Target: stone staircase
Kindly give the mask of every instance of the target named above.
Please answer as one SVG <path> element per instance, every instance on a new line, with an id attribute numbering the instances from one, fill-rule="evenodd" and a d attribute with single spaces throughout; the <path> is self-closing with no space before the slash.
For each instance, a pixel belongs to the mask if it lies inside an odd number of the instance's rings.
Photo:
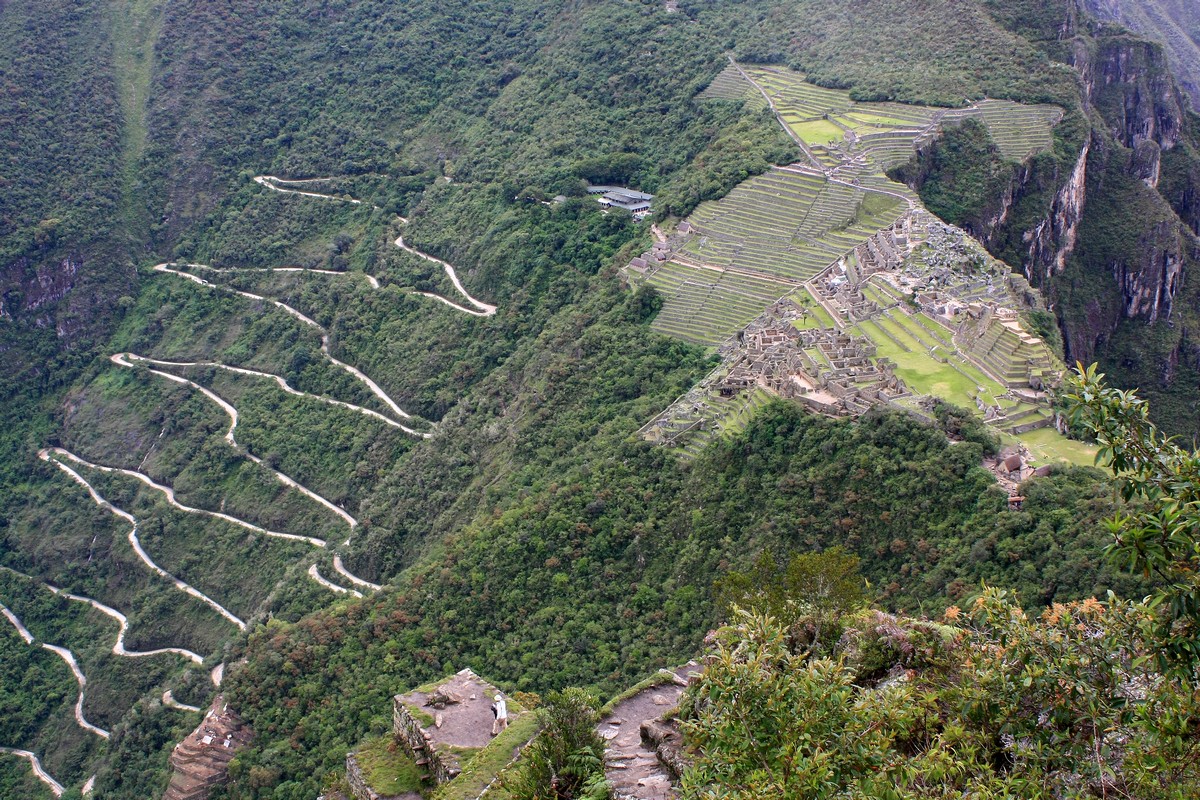
<path id="1" fill-rule="evenodd" d="M 679 796 L 670 770 L 659 756 L 662 724 L 659 718 L 677 705 L 687 683 L 687 674 L 695 665 L 685 665 L 672 673 L 669 682 L 647 688 L 620 702 L 599 723 L 597 731 L 606 740 L 605 771 L 615 800 L 675 800 Z"/>

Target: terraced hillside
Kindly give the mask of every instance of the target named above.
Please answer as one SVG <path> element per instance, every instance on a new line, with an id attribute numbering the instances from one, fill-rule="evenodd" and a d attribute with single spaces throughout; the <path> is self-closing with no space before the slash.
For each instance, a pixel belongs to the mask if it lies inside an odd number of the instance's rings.
<path id="1" fill-rule="evenodd" d="M 700 95 L 701 99 L 745 100 L 750 107 L 768 106 L 804 152 L 808 161 L 774 169 L 744 182 L 719 201 L 702 203 L 678 228 L 675 236 L 625 270 L 631 282 L 656 286 L 665 302 L 652 327 L 685 340 L 717 346 L 753 322 L 774 301 L 786 295 L 795 305 L 787 313 L 796 329 L 827 328 L 862 337 L 886 367 L 915 397 L 890 400 L 919 413 L 918 397 L 935 396 L 975 411 L 1000 430 L 1016 435 L 1051 423 L 1040 388 L 1053 384 L 1059 364 L 1044 343 L 1025 332 L 1014 314 L 948 312 L 938 318 L 915 307 L 917 287 L 940 290 L 960 310 L 973 303 L 1012 309 L 1023 302 L 1007 287 L 1007 268 L 926 213 L 911 189 L 890 179 L 885 171 L 910 161 L 917 147 L 944 127 L 972 117 L 984 123 L 1004 158 L 1019 162 L 1052 147 L 1052 129 L 1063 116 L 1060 108 L 983 99 L 960 110 L 853 101 L 848 92 L 813 86 L 801 74 L 779 67 L 731 64 Z M 693 451 L 725 428 L 725 420 L 743 415 L 760 389 L 731 394 L 726 365 L 643 429 L 647 438 Z M 822 394 L 819 376 L 808 375 L 802 383 L 824 403 L 858 405 L 842 396 L 852 384 L 842 384 L 835 395 Z M 794 363 L 834 375 L 839 369 L 815 350 Z M 890 278 L 872 275 L 883 270 L 895 271 Z"/>

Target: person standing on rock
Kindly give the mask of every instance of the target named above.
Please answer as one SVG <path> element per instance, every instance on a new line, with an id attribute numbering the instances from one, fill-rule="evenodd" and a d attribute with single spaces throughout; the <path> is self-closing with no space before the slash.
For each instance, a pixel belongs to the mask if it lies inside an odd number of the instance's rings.
<path id="1" fill-rule="evenodd" d="M 502 694 L 496 694 L 491 709 L 495 717 L 493 725 L 492 734 L 494 737 L 502 730 L 506 729 L 508 725 L 508 715 L 506 702 Z"/>

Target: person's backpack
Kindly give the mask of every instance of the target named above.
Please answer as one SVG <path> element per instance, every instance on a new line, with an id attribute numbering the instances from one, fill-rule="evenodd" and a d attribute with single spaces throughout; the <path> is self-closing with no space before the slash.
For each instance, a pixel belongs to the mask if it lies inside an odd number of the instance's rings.
<path id="1" fill-rule="evenodd" d="M 493 713 L 494 718 L 498 718 L 498 708 L 495 702 L 490 705 L 491 712 Z"/>

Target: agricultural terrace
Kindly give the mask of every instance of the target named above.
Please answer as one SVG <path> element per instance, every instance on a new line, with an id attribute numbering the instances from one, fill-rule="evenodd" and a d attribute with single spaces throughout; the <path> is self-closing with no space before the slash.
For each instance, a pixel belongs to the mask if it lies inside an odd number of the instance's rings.
<path id="1" fill-rule="evenodd" d="M 800 317 L 791 323 L 796 329 L 835 328 L 867 340 L 914 396 L 893 401 L 916 410 L 919 396 L 935 396 L 974 411 L 1014 442 L 1017 435 L 1046 460 L 1080 459 L 1078 451 L 1062 452 L 1057 435 L 1037 432 L 1052 420 L 1041 393 L 1029 389 L 1052 383 L 1058 361 L 1043 343 L 1020 328 L 1002 265 L 992 274 L 974 261 L 991 259 L 963 233 L 932 220 L 911 188 L 890 180 L 886 172 L 911 160 L 917 146 L 932 139 L 942 127 L 975 117 L 985 124 L 1003 157 L 1019 162 L 1052 147 L 1052 128 L 1061 120 L 1061 109 L 987 99 L 959 109 L 852 101 L 847 91 L 817 87 L 787 68 L 730 64 L 701 95 L 700 99 L 744 100 L 751 108 L 771 107 L 783 127 L 802 145 L 808 163 L 775 168 L 742 183 L 722 199 L 702 203 L 679 227 L 666 256 L 649 254 L 626 271 L 631 283 L 653 285 L 665 301 L 652 327 L 661 333 L 715 347 L 746 327 L 778 299 L 785 296 L 797 303 Z M 763 400 L 762 387 L 736 393 L 716 390 L 730 366 L 725 364 L 642 429 L 646 439 L 696 451 L 712 436 L 738 428 Z M 914 291 L 921 287 L 953 297 L 958 308 L 996 309 L 948 320 L 916 307 Z M 806 352 L 813 366 L 836 373 L 820 351 Z M 818 289 L 839 273 L 852 291 Z M 871 271 L 900 269 L 891 279 Z M 869 258 L 869 269 L 860 269 L 859 258 Z"/>
<path id="2" fill-rule="evenodd" d="M 869 165 L 854 162 L 857 156 L 867 156 L 879 173 L 907 162 L 914 152 L 914 146 L 933 137 L 942 126 L 973 118 L 982 120 L 1005 159 L 1021 162 L 1052 147 L 1052 129 L 1064 115 L 1059 107 L 1048 105 L 1024 105 L 1010 101 L 986 99 L 956 110 L 883 102 L 858 102 L 851 99 L 848 91 L 819 87 L 807 82 L 802 74 L 782 67 L 730 64 L 699 97 L 703 99 L 744 99 L 759 108 L 769 99 L 782 124 L 810 148 L 811 155 L 822 168 L 850 167 L 860 173 Z"/>

